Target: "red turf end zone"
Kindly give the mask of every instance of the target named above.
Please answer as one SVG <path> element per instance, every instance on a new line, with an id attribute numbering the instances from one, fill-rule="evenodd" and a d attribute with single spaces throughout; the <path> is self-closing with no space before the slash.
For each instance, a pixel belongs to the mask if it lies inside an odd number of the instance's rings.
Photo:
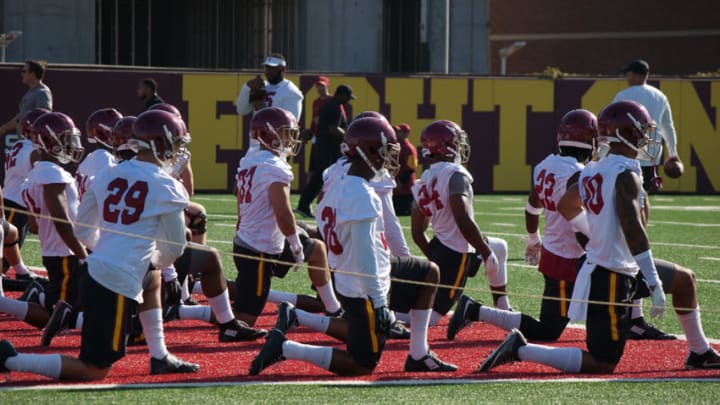
<path id="1" fill-rule="evenodd" d="M 406 373 L 402 371 L 408 347 L 407 341 L 390 341 L 386 346 L 380 364 L 372 376 L 351 380 L 386 382 L 407 380 L 454 379 L 482 380 L 487 379 L 526 379 L 548 380 L 570 378 L 643 379 L 720 379 L 720 370 L 706 371 L 685 371 L 684 364 L 687 349 L 685 341 L 630 341 L 615 374 L 599 376 L 561 373 L 550 368 L 530 363 L 518 363 L 503 366 L 489 373 L 478 373 L 474 371 L 485 356 L 498 345 L 506 333 L 498 328 L 484 324 L 476 323 L 461 332 L 454 342 L 445 341 L 446 321 L 430 330 L 430 347 L 443 359 L 457 364 L 460 370 L 455 373 Z M 197 321 L 176 321 L 165 325 L 165 334 L 169 350 L 180 357 L 201 364 L 199 373 L 155 376 L 149 375 L 149 356 L 145 347 L 130 347 L 126 357 L 115 364 L 108 378 L 95 384 L 148 384 L 242 382 L 265 381 L 281 382 L 316 381 L 326 383 L 350 381 L 308 364 L 295 361 L 285 361 L 271 367 L 257 377 L 247 377 L 248 366 L 264 341 L 234 344 L 217 342 L 217 328 Z M 33 353 L 60 353 L 71 356 L 78 355 L 80 339 L 78 330 L 56 338 L 50 348 L 39 347 L 40 331 L 7 315 L 0 315 L 0 338 L 10 340 L 19 351 Z M 0 387 L 57 384 L 54 380 L 25 373 L 12 373 L 0 377 Z M 289 338 L 300 342 L 344 347 L 341 343 L 324 335 L 302 328 L 288 334 Z M 584 346 L 585 330 L 568 328 L 556 346 Z M 268 305 L 258 324 L 269 329 L 275 321 L 275 306 Z"/>

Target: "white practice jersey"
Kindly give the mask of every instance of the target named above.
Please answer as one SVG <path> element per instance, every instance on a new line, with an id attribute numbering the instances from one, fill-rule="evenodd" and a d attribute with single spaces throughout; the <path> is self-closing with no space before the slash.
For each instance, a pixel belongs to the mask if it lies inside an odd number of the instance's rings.
<path id="1" fill-rule="evenodd" d="M 590 239 L 586 247 L 588 262 L 600 265 L 610 270 L 634 277 L 639 269 L 629 248 L 620 224 L 619 218 L 616 210 L 616 197 L 615 186 L 618 175 L 629 170 L 641 177 L 641 173 L 639 161 L 615 154 L 611 154 L 597 162 L 590 162 L 582 171 L 580 177 L 580 193 L 587 215 L 591 234 Z"/>
<path id="2" fill-rule="evenodd" d="M 395 256 L 410 256 L 410 252 L 402 231 L 402 227 L 395 212 L 392 200 L 393 194 L 393 189 L 397 186 L 394 180 L 385 170 L 382 178 L 378 180 L 373 180 L 369 182 L 370 185 L 381 199 L 382 205 L 386 240 L 391 252 Z M 323 171 L 323 185 L 322 189 L 323 193 L 332 188 L 338 179 L 345 175 L 350 166 L 349 162 L 345 157 L 341 157 L 332 165 Z M 319 224 L 320 221 L 319 214 L 316 210 L 316 219 Z"/>
<path id="3" fill-rule="evenodd" d="M 570 259 L 582 257 L 584 251 L 577 241 L 571 225 L 560 213 L 557 209 L 557 205 L 567 189 L 567 181 L 574 175 L 583 169 L 584 165 L 578 162 L 574 157 L 551 154 L 536 166 L 533 171 L 534 188 L 540 202 L 544 209 L 545 223 L 543 243 L 543 247 L 555 255 Z"/>
<path id="4" fill-rule="evenodd" d="M 83 161 L 79 164 L 76 175 L 77 185 L 80 197 L 81 198 L 90 185 L 94 177 L 113 166 L 117 165 L 117 159 L 112 153 L 102 148 L 100 148 L 87 155 Z"/>
<path id="5" fill-rule="evenodd" d="M 142 303 L 142 281 L 151 263 L 158 268 L 163 268 L 173 263 L 183 252 L 185 243 L 183 211 L 190 201 L 185 188 L 157 165 L 133 159 L 98 173 L 87 190 L 79 209 L 78 221 L 98 226 L 100 230 L 84 227 L 75 230 L 79 239 L 93 251 L 87 258 L 89 275 L 105 288 Z"/>
<path id="6" fill-rule="evenodd" d="M 32 168 L 30 157 L 34 149 L 32 142 L 27 139 L 18 139 L 7 152 L 5 156 L 5 176 L 3 188 L 3 197 L 22 206 L 25 206 L 22 196 L 22 192 L 23 184 Z"/>
<path id="7" fill-rule="evenodd" d="M 294 83 L 287 79 L 284 79 L 276 84 L 272 84 L 266 81 L 264 89 L 268 95 L 264 103 L 264 107 L 279 107 L 291 113 L 299 122 L 302 111 L 303 94 Z M 244 115 L 254 112 L 252 104 L 249 102 L 250 88 L 244 83 L 236 101 L 236 107 L 238 114 Z"/>
<path id="8" fill-rule="evenodd" d="M 356 176 L 343 175 L 337 181 L 332 190 L 323 197 L 316 210 L 320 212 L 318 226 L 327 246 L 330 267 L 342 271 L 335 274 L 335 287 L 341 295 L 353 298 L 371 297 L 375 306 L 385 305 L 390 286 L 390 253 L 385 239 L 381 200 L 366 180 Z M 358 276 L 342 272 L 361 273 L 370 277 Z"/>
<path id="9" fill-rule="evenodd" d="M 50 213 L 47 208 L 44 196 L 44 186 L 51 184 L 65 184 L 65 196 L 69 219 L 75 222 L 79 203 L 79 199 L 75 180 L 72 175 L 56 164 L 48 161 L 38 161 L 30 172 L 23 188 L 23 198 L 27 209 L 37 215 L 36 220 L 38 227 L 38 235 L 40 242 L 41 253 L 43 257 L 66 257 L 74 254 L 57 233 L 54 222 L 50 219 Z"/>
<path id="10" fill-rule="evenodd" d="M 290 185 L 293 180 L 292 167 L 283 159 L 266 150 L 260 150 L 241 159 L 236 178 L 237 182 L 237 190 L 239 221 L 237 236 L 243 243 L 259 252 L 270 254 L 280 254 L 284 247 L 285 237 L 278 227 L 276 216 L 270 204 L 269 191 L 270 184 L 279 183 Z"/>
<path id="11" fill-rule="evenodd" d="M 436 162 L 423 172 L 421 179 L 414 184 L 412 191 L 417 205 L 421 212 L 430 219 L 435 237 L 447 247 L 461 253 L 472 253 L 474 249 L 463 236 L 454 218 L 449 204 L 450 192 L 450 179 L 454 173 L 461 173 L 468 178 L 467 201 L 467 207 L 470 217 L 474 219 L 474 210 L 472 205 L 473 197 L 473 191 L 470 185 L 473 180 L 471 175 L 463 166 L 447 162 Z"/>

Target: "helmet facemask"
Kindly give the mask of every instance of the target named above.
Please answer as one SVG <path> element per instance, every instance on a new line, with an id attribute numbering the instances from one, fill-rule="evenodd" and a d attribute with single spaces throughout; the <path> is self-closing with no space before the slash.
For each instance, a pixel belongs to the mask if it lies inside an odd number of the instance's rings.
<path id="1" fill-rule="evenodd" d="M 471 149 L 467 135 L 467 133 L 463 130 L 458 131 L 454 138 L 454 142 L 457 150 L 448 147 L 446 148 L 455 154 L 454 163 L 459 164 L 466 164 L 469 160 L 470 153 Z"/>
<path id="2" fill-rule="evenodd" d="M 99 138 L 94 136 L 92 137 L 88 136 L 87 139 L 89 143 L 94 144 L 98 143 L 104 147 L 111 150 L 114 149 L 111 145 L 105 142 Z M 112 128 L 104 124 L 100 123 L 99 126 L 100 128 L 110 134 L 112 133 Z"/>
<path id="3" fill-rule="evenodd" d="M 50 148 L 46 145 L 41 136 L 37 135 L 33 138 L 33 144 L 43 150 L 62 164 L 67 164 L 72 162 L 76 163 L 80 161 L 84 153 L 84 149 L 82 146 L 80 131 L 76 128 L 69 129 L 64 131 L 57 135 L 53 129 L 46 125 L 45 127 L 49 136 L 53 139 L 53 144 Z"/>
<path id="4" fill-rule="evenodd" d="M 268 145 L 266 141 L 260 136 L 257 137 L 258 142 L 268 149 L 269 149 L 277 153 L 280 157 L 285 158 L 297 155 L 298 152 L 301 145 L 299 138 L 299 128 L 296 126 L 282 126 L 276 129 L 268 122 L 266 122 L 266 126 L 267 132 L 273 136 L 272 144 Z"/>

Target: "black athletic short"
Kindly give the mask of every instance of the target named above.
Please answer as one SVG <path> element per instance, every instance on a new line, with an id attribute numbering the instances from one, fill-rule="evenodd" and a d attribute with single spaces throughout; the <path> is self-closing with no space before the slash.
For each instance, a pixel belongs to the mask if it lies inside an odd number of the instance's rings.
<path id="1" fill-rule="evenodd" d="M 237 255 L 233 258 L 237 271 L 236 283 L 238 290 L 234 303 L 234 307 L 238 312 L 259 316 L 265 306 L 270 288 L 272 275 L 278 275 L 283 278 L 292 266 L 285 264 L 280 264 L 272 261 L 295 262 L 292 252 L 285 253 L 285 251 L 279 255 L 261 253 L 247 247 L 234 243 L 233 252 Z M 315 241 L 301 235 L 306 261 L 312 251 Z M 286 252 L 288 250 L 286 241 Z"/>
<path id="2" fill-rule="evenodd" d="M 22 248 L 28 227 L 28 218 L 26 214 L 21 211 L 26 211 L 26 208 L 8 199 L 3 199 L 5 210 L 5 217 L 9 223 L 13 224 L 17 228 L 19 237 L 18 238 L 18 243 Z"/>
<path id="3" fill-rule="evenodd" d="M 532 340 L 547 341 L 553 341 L 558 339 L 569 322 L 567 315 L 574 286 L 574 283 L 564 280 L 558 280 L 545 276 L 543 297 L 541 304 L 540 318 L 538 322 L 529 317 L 522 319 L 520 329 L 527 338 Z"/>
<path id="4" fill-rule="evenodd" d="M 449 248 L 440 242 L 437 238 L 433 238 L 429 244 L 429 254 L 428 258 L 439 266 L 440 272 L 440 285 L 452 285 L 454 288 L 438 288 L 433 309 L 440 314 L 446 314 L 459 299 L 461 297 L 469 275 L 474 275 L 481 264 L 473 253 L 461 253 Z"/>
<path id="5" fill-rule="evenodd" d="M 85 308 L 79 359 L 85 363 L 101 368 L 107 368 L 124 356 L 129 329 L 131 315 L 135 312 L 138 306 L 137 302 L 111 291 L 100 284 L 89 275 L 83 278 L 82 288 L 83 294 L 87 301 L 93 303 Z"/>
<path id="6" fill-rule="evenodd" d="M 611 271 L 597 265 L 592 274 L 589 301 L 607 302 L 602 304 L 589 303 L 586 324 L 586 341 L 588 350 L 595 360 L 611 364 L 617 364 L 623 355 L 627 332 L 631 326 L 631 304 L 636 288 L 636 279 L 632 277 Z M 624 305 L 615 305 L 611 303 L 620 303 Z"/>
<path id="7" fill-rule="evenodd" d="M 370 299 L 360 298 L 349 298 L 338 294 L 337 296 L 345 312 L 344 317 L 348 322 L 348 335 L 346 343 L 347 350 L 356 362 L 362 366 L 371 370 L 375 369 L 379 362 L 385 342 L 385 336 L 379 335 L 376 331 L 375 323 L 374 306 Z"/>
<path id="8" fill-rule="evenodd" d="M 45 307 L 48 311 L 52 310 L 55 304 L 59 299 L 63 300 L 72 306 L 77 304 L 78 279 L 77 275 L 79 266 L 79 262 L 76 256 L 56 257 L 43 256 L 42 261 L 45 268 L 47 269 L 49 282 L 45 290 Z"/>
<path id="9" fill-rule="evenodd" d="M 658 272 L 658 276 L 662 283 L 664 291 L 667 293 L 673 282 L 676 272 L 676 264 L 660 259 L 654 259 L 654 263 Z M 637 287 L 636 292 L 633 298 L 638 299 L 649 297 L 651 294 L 644 279 L 643 275 L 639 272 L 636 278 L 637 280 Z"/>
<path id="10" fill-rule="evenodd" d="M 426 279 L 428 273 L 431 269 L 432 263 L 425 259 L 414 257 L 391 257 L 391 275 L 392 279 L 389 295 L 389 306 L 393 311 L 406 313 L 410 310 L 412 305 L 416 302 L 418 293 L 421 286 L 417 284 L 405 283 L 398 280 L 405 280 L 421 282 Z"/>

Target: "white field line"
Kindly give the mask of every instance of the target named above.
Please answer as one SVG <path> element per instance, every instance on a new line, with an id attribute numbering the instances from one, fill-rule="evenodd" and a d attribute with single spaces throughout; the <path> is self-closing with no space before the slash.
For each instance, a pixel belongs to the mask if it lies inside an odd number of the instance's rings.
<path id="1" fill-rule="evenodd" d="M 491 223 L 489 224 L 493 226 L 506 227 L 516 227 L 520 226 L 518 224 L 504 223 Z"/>
<path id="2" fill-rule="evenodd" d="M 720 224 L 716 223 L 701 223 L 689 222 L 667 221 L 659 221 L 651 220 L 650 225 L 656 224 L 667 225 L 674 225 L 694 227 L 720 227 Z"/>
<path id="3" fill-rule="evenodd" d="M 720 261 L 720 258 L 716 257 L 699 257 L 697 258 L 701 260 L 716 261 Z"/>
<path id="4" fill-rule="evenodd" d="M 66 385 L 54 384 L 15 387 L 11 386 L 0 387 L 0 391 L 33 391 L 38 390 L 51 391 L 56 390 L 61 391 L 110 390 L 130 389 L 185 388 L 234 387 L 261 386 L 278 386 L 282 385 L 295 386 L 332 386 L 373 387 L 411 386 L 446 385 L 523 383 L 527 384 L 568 383 L 596 383 L 600 382 L 623 383 L 655 383 L 660 382 L 703 383 L 720 383 L 720 378 L 615 378 L 599 378 L 595 377 L 581 378 L 571 378 L 539 379 L 517 378 L 487 379 L 464 379 L 460 378 L 415 380 L 416 379 L 371 381 L 345 380 L 291 381 L 286 382 L 270 381 L 220 382 L 201 382 L 122 384 L 70 384 Z"/>
<path id="5" fill-rule="evenodd" d="M 673 202 L 674 200 L 674 198 L 666 197 L 654 196 L 653 199 L 653 201 L 660 202 Z"/>
<path id="6" fill-rule="evenodd" d="M 651 209 L 656 210 L 681 211 L 693 211 L 698 212 L 696 211 L 716 212 L 720 211 L 720 206 L 710 206 L 706 205 L 702 206 L 679 206 L 657 205 L 651 205 Z"/>
<path id="7" fill-rule="evenodd" d="M 190 199 L 193 200 L 204 201 L 223 202 L 237 202 L 237 199 L 233 198 L 221 197 L 210 197 L 194 196 Z"/>

